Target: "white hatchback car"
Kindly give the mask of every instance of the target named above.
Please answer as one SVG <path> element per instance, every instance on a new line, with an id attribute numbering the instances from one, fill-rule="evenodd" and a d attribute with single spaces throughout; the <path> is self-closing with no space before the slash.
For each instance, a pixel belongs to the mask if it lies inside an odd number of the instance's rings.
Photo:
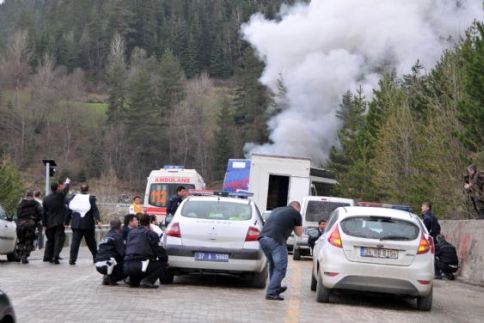
<path id="1" fill-rule="evenodd" d="M 182 202 L 164 234 L 163 243 L 169 257 L 170 273 L 168 281 L 173 280 L 173 275 L 207 272 L 236 274 L 250 279 L 253 287 L 264 289 L 268 275 L 268 266 L 267 261 L 259 244 L 258 238 L 263 226 L 263 220 L 254 202 L 248 199 L 217 196 L 190 196 Z"/>
<path id="2" fill-rule="evenodd" d="M 434 273 L 434 243 L 418 216 L 409 212 L 392 209 L 375 207 L 340 207 L 333 212 L 327 225 L 325 232 L 317 241 L 314 252 L 311 285 L 311 290 L 316 290 L 316 298 L 318 302 L 329 302 L 330 295 L 335 290 L 349 290 L 384 293 L 417 297 L 417 309 L 429 311 L 432 306 L 432 293 Z"/>
<path id="3" fill-rule="evenodd" d="M 7 259 L 10 261 L 16 261 L 16 254 L 15 252 L 17 239 L 16 228 L 16 223 L 8 219 L 5 211 L 0 204 L 0 255 L 7 255 Z"/>

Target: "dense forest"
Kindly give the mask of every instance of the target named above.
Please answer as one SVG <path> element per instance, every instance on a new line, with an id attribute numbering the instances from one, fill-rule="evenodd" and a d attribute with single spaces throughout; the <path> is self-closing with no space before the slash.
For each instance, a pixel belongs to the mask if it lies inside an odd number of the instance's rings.
<path id="1" fill-rule="evenodd" d="M 275 20 L 282 4 L 291 4 L 296 1 L 270 0 L 105 0 L 6 0 L 0 7 L 0 153 L 3 157 L 0 166 L 0 202 L 12 208 L 24 188 L 43 187 L 42 158 L 54 158 L 59 165 L 58 177 L 70 176 L 77 181 L 113 184 L 107 189 L 97 188 L 100 195 L 116 195 L 123 191 L 141 192 L 148 172 L 165 164 L 180 164 L 198 169 L 209 183 L 221 181 L 228 158 L 244 157 L 244 143 L 265 143 L 269 141 L 267 120 L 283 108 L 284 85 L 281 81 L 279 93 L 273 93 L 258 82 L 264 66 L 252 49 L 240 36 L 240 26 L 258 11 Z M 360 91 L 343 94 L 338 115 L 342 126 L 329 160 L 322 166 L 333 170 L 339 182 L 334 194 L 375 201 L 417 204 L 426 199 L 434 201 L 439 215 L 463 214 L 465 205 L 461 182 L 466 165 L 472 161 L 484 168 L 484 26 L 476 21 L 455 47 L 443 53 L 439 62 L 432 71 L 424 70 L 417 61 L 411 73 L 400 78 L 392 70 L 382 71 L 381 82 L 370 99 Z"/>

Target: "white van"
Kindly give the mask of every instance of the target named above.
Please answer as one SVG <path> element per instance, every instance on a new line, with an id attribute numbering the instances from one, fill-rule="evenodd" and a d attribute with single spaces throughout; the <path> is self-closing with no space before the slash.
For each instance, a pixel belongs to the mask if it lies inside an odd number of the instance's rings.
<path id="1" fill-rule="evenodd" d="M 338 207 L 350 206 L 354 206 L 354 200 L 352 199 L 336 197 L 316 196 L 306 196 L 303 200 L 301 207 L 301 213 L 303 221 L 304 233 L 301 237 L 295 237 L 293 252 L 293 260 L 300 260 L 301 255 L 311 255 L 308 243 L 308 231 L 310 231 L 318 228 L 318 224 L 320 220 L 324 220 L 327 222 L 330 214 Z"/>
<path id="2" fill-rule="evenodd" d="M 162 169 L 151 171 L 147 181 L 144 199 L 144 211 L 148 214 L 157 216 L 161 222 L 166 215 L 166 210 L 172 196 L 176 195 L 176 190 L 178 186 L 184 186 L 187 190 L 192 189 L 200 190 L 205 189 L 205 183 L 201 175 L 194 169 L 186 169 L 182 166 L 165 165 Z"/>

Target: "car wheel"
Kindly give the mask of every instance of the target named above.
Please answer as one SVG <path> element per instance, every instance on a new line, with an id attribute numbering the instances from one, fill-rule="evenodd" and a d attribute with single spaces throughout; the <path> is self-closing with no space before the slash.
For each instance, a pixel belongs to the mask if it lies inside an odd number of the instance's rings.
<path id="1" fill-rule="evenodd" d="M 316 278 L 315 278 L 313 273 L 315 272 L 313 271 L 312 270 L 311 277 L 311 283 L 310 287 L 311 291 L 316 291 L 317 286 L 317 282 Z"/>
<path id="2" fill-rule="evenodd" d="M 316 298 L 317 302 L 324 303 L 328 303 L 330 298 L 331 292 L 329 288 L 324 287 L 321 276 L 322 275 L 318 274 L 316 290 Z"/>
<path id="3" fill-rule="evenodd" d="M 7 254 L 7 260 L 10 262 L 14 262 L 18 260 L 18 257 L 16 251 L 13 252 L 9 254 Z"/>
<path id="4" fill-rule="evenodd" d="M 297 261 L 301 259 L 301 249 L 294 247 L 293 252 L 293 260 L 296 260 Z"/>
<path id="5" fill-rule="evenodd" d="M 174 275 L 173 271 L 169 269 L 169 270 L 166 271 L 159 277 L 161 285 L 162 284 L 173 284 L 174 280 Z"/>
<path id="6" fill-rule="evenodd" d="M 268 265 L 266 265 L 262 271 L 258 273 L 256 273 L 252 276 L 251 285 L 254 288 L 258 288 L 262 289 L 266 287 L 266 283 L 268 276 Z"/>
<path id="7" fill-rule="evenodd" d="M 421 311 L 430 311 L 432 307 L 433 291 L 432 289 L 430 293 L 428 296 L 417 297 L 417 309 Z"/>

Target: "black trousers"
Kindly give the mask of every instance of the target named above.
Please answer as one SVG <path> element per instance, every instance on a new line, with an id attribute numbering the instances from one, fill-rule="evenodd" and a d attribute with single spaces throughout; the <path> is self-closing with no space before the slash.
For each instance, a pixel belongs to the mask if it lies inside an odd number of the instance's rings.
<path id="1" fill-rule="evenodd" d="M 123 280 L 126 276 L 123 269 L 123 262 L 119 263 L 114 267 L 112 272 L 111 275 L 107 275 L 107 266 L 103 267 L 96 267 L 96 270 L 100 273 L 104 275 L 106 275 L 112 280 L 110 281 L 117 282 Z"/>
<path id="2" fill-rule="evenodd" d="M 130 261 L 124 261 L 124 272 L 127 277 L 129 275 L 130 283 L 136 285 L 141 282 L 145 282 L 150 284 L 154 284 L 159 277 L 164 274 L 164 273 L 167 268 L 167 263 L 154 260 L 150 260 L 149 264 L 145 272 L 142 272 L 142 265 L 140 260 L 134 260 Z"/>
<path id="3" fill-rule="evenodd" d="M 95 238 L 95 229 L 72 229 L 73 234 L 71 243 L 70 252 L 70 262 L 76 262 L 78 255 L 80 244 L 83 237 L 84 237 L 87 245 L 94 259 L 96 255 L 97 251 L 97 244 Z"/>
<path id="4" fill-rule="evenodd" d="M 63 247 L 65 239 L 64 226 L 65 225 L 62 224 L 52 227 L 46 229 L 45 233 L 47 238 L 44 254 L 44 261 L 58 260 Z"/>
<path id="5" fill-rule="evenodd" d="M 30 253 L 34 248 L 35 233 L 36 225 L 33 220 L 19 220 L 17 228 L 17 236 L 18 240 L 17 245 L 17 253 L 20 258 L 25 257 L 29 257 Z"/>
<path id="6" fill-rule="evenodd" d="M 436 257 L 435 260 L 435 275 L 440 276 L 443 274 L 452 274 L 456 272 L 458 268 L 454 268 L 449 266 L 450 265 L 441 261 Z"/>

